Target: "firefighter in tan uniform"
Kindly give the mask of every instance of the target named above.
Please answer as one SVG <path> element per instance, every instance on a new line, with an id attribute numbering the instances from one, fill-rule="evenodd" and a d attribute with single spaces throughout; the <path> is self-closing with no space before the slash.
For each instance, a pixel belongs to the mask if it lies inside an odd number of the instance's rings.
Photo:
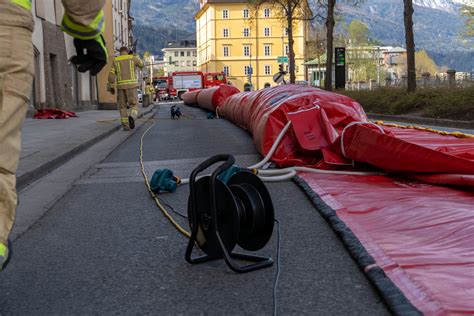
<path id="1" fill-rule="evenodd" d="M 143 63 L 140 58 L 136 55 L 129 54 L 127 46 L 120 48 L 120 55 L 115 58 L 112 66 L 110 69 L 108 80 L 108 86 L 111 93 L 115 95 L 115 89 L 117 89 L 117 99 L 123 130 L 128 131 L 134 128 L 135 125 L 134 120 L 137 118 L 138 114 L 137 88 L 139 87 L 138 80 L 136 73 L 136 67 L 143 68 Z M 128 114 L 127 107 L 127 102 L 130 109 L 130 115 Z"/>
<path id="2" fill-rule="evenodd" d="M 14 222 L 17 203 L 16 180 L 15 175 L 20 154 L 21 140 L 21 126 L 26 113 L 34 75 L 32 35 L 34 24 L 31 12 L 32 5 L 31 0 L 0 0 L 0 271 L 7 265 L 11 252 L 11 247 L 8 238 Z M 78 53 L 71 60 L 81 72 L 90 71 L 92 75 L 97 74 L 107 62 L 107 52 L 104 41 L 101 35 L 104 29 L 104 14 L 102 10 L 105 0 L 62 0 L 65 10 L 62 25 L 63 31 L 74 37 L 74 44 Z"/>

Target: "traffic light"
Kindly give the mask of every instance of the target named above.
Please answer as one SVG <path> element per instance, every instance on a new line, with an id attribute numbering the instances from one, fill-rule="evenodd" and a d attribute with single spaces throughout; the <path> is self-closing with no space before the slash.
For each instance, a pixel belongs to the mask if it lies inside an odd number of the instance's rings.
<path id="1" fill-rule="evenodd" d="M 279 64 L 279 71 L 280 73 L 284 73 L 283 64 Z"/>

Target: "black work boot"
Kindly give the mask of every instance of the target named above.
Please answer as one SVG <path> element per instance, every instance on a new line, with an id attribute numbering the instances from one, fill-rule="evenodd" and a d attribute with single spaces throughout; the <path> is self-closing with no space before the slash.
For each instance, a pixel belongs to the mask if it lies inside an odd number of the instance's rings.
<path id="1" fill-rule="evenodd" d="M 134 129 L 135 127 L 135 125 L 134 118 L 131 116 L 128 117 L 130 129 Z"/>

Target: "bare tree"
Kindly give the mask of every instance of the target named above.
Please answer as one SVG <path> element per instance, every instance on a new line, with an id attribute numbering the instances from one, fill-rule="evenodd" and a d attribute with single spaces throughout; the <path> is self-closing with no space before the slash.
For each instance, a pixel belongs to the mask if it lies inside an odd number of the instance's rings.
<path id="1" fill-rule="evenodd" d="M 287 37 L 288 35 L 289 63 L 290 83 L 295 83 L 296 79 L 295 68 L 294 33 L 296 24 L 302 21 L 309 21 L 313 19 L 313 14 L 308 4 L 307 0 L 253 0 L 252 2 L 255 6 L 257 10 L 264 4 L 269 4 L 275 8 L 277 12 L 281 13 L 280 20 L 286 24 L 288 32 Z"/>
<path id="2" fill-rule="evenodd" d="M 404 15 L 405 35 L 407 51 L 407 88 L 408 92 L 414 92 L 416 89 L 416 79 L 415 56 L 415 46 L 413 30 L 413 13 L 414 13 L 412 0 L 404 0 Z"/>
<path id="3" fill-rule="evenodd" d="M 332 72 L 333 66 L 334 44 L 334 33 L 336 9 L 337 0 L 317 0 L 320 12 L 324 17 L 327 35 L 326 33 L 327 43 L 326 64 L 325 87 L 326 90 L 331 91 L 332 89 Z M 348 5 L 357 5 L 364 0 L 343 0 Z"/>
<path id="4" fill-rule="evenodd" d="M 327 40 L 327 44 L 326 65 L 325 88 L 328 92 L 332 90 L 332 74 L 333 52 L 333 41 L 335 21 L 334 14 L 335 10 L 336 0 L 327 0 L 327 14 L 326 18 Z"/>

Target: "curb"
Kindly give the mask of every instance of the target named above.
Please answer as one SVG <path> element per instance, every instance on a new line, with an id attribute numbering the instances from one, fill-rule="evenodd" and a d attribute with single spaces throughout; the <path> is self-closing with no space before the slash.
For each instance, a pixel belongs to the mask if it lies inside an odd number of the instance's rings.
<path id="1" fill-rule="evenodd" d="M 474 121 L 459 121 L 444 119 L 437 119 L 421 117 L 413 116 L 391 115 L 380 114 L 376 114 L 368 113 L 368 117 L 373 120 L 394 121 L 409 123 L 438 126 L 443 127 L 449 127 L 467 129 L 474 129 Z"/>
<path id="2" fill-rule="evenodd" d="M 43 164 L 38 166 L 34 169 L 27 172 L 17 177 L 17 191 L 21 190 L 31 183 L 41 178 L 52 171 L 56 169 L 71 159 L 92 146 L 97 143 L 119 130 L 122 126 L 117 125 L 89 140 L 77 146 L 57 157 Z M 140 113 L 137 118 L 140 118 L 150 113 L 154 110 L 154 106 Z"/>

